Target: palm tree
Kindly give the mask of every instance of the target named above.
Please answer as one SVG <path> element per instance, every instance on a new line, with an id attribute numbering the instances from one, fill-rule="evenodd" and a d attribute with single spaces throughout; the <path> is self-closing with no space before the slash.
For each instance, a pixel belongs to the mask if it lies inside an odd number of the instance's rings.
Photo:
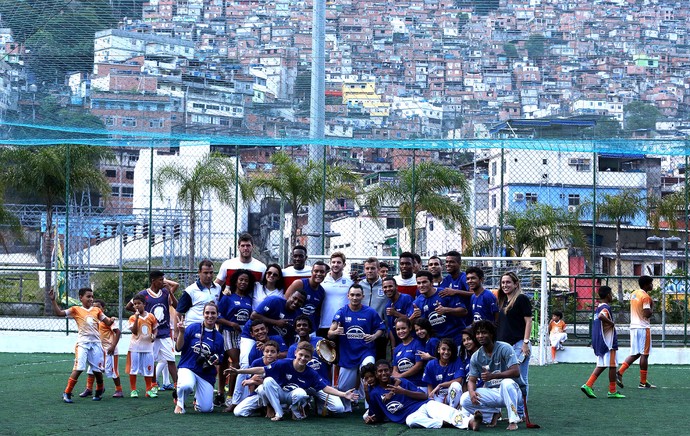
<path id="1" fill-rule="evenodd" d="M 1 158 L 4 165 L 1 176 L 4 184 L 27 198 L 38 198 L 46 208 L 46 229 L 44 233 L 43 256 L 46 273 L 46 283 L 44 291 L 44 310 L 47 315 L 53 313 L 48 293 L 52 285 L 51 268 L 52 260 L 51 256 L 53 241 L 53 209 L 55 205 L 64 204 L 66 195 L 76 194 L 89 190 L 107 197 L 110 193 L 110 186 L 99 168 L 99 163 L 112 157 L 106 148 L 81 145 L 59 145 L 47 147 L 17 147 L 3 150 Z"/>
<path id="2" fill-rule="evenodd" d="M 23 238 L 23 232 L 19 220 L 3 206 L 4 202 L 2 191 L 0 191 L 0 245 L 2 245 L 6 253 L 8 252 L 7 241 L 5 236 L 7 231 L 17 238 Z"/>
<path id="3" fill-rule="evenodd" d="M 193 271 L 195 267 L 197 208 L 205 193 L 214 193 L 222 204 L 234 206 L 236 177 L 234 169 L 235 162 L 227 156 L 217 153 L 207 153 L 191 168 L 183 163 L 167 164 L 158 170 L 153 184 L 159 196 L 163 200 L 166 185 L 172 184 L 178 186 L 177 197 L 178 202 L 188 210 L 190 231 L 189 238 L 188 267 L 189 271 Z"/>
<path id="4" fill-rule="evenodd" d="M 675 232 L 678 228 L 678 223 L 684 219 L 684 214 L 687 213 L 685 200 L 686 195 L 684 186 L 682 189 L 662 197 L 651 197 L 649 203 L 649 214 L 651 223 L 654 229 L 658 231 L 661 227 L 662 222 L 666 223 L 671 232 Z"/>
<path id="5" fill-rule="evenodd" d="M 429 161 L 399 171 L 395 180 L 388 182 L 381 182 L 370 189 L 364 194 L 363 207 L 367 209 L 370 215 L 375 218 L 379 217 L 381 208 L 387 206 L 395 206 L 404 225 L 410 233 L 410 238 L 414 245 L 414 220 L 418 212 L 426 211 L 442 221 L 449 228 L 454 228 L 456 224 L 460 225 L 462 237 L 466 241 L 470 241 L 470 224 L 468 215 L 469 195 L 469 187 L 465 176 L 457 170 Z M 449 198 L 448 193 L 455 193 L 459 195 L 459 202 Z"/>
<path id="6" fill-rule="evenodd" d="M 623 223 L 630 221 L 640 214 L 646 212 L 646 203 L 645 198 L 639 196 L 639 192 L 631 189 L 626 189 L 614 195 L 609 194 L 605 194 L 602 199 L 596 206 L 596 217 L 597 221 L 607 220 L 611 222 L 615 225 L 616 244 L 615 249 L 615 273 L 618 277 L 617 288 L 619 302 L 623 301 L 621 254 L 622 249 L 621 230 Z"/>
<path id="7" fill-rule="evenodd" d="M 579 226 L 576 214 L 544 204 L 535 203 L 527 206 L 525 210 L 521 212 L 510 210 L 506 212 L 505 221 L 507 225 L 512 226 L 513 230 L 506 232 L 505 237 L 506 248 L 518 257 L 523 256 L 528 249 L 535 256 L 544 256 L 551 245 L 569 243 L 573 245 L 582 247 L 586 245 L 584 234 Z"/>
<path id="8" fill-rule="evenodd" d="M 296 246 L 296 241 L 298 225 L 297 216 L 300 209 L 309 205 L 321 203 L 323 197 L 327 199 L 346 198 L 354 198 L 356 194 L 356 188 L 357 176 L 349 170 L 343 167 L 335 165 L 327 165 L 324 171 L 324 161 L 310 161 L 304 164 L 293 161 L 287 153 L 281 151 L 272 155 L 271 160 L 273 171 L 269 173 L 260 173 L 249 182 L 247 191 L 254 199 L 259 191 L 280 198 L 290 206 L 292 218 L 290 247 Z"/>

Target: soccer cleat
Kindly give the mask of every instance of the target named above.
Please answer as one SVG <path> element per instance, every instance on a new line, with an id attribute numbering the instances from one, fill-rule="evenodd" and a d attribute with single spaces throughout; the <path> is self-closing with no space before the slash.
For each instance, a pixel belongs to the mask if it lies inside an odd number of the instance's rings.
<path id="1" fill-rule="evenodd" d="M 624 388 L 623 379 L 623 375 L 619 373 L 621 372 L 616 372 L 616 385 L 620 388 Z"/>
<path id="2" fill-rule="evenodd" d="M 94 394 L 92 400 L 95 401 L 100 401 L 102 398 L 102 394 L 103 396 L 104 389 L 100 390 L 97 389 Z"/>
<path id="3" fill-rule="evenodd" d="M 158 389 L 160 390 L 164 390 L 168 391 L 170 390 L 174 390 L 175 388 L 174 384 L 170 383 L 168 384 L 164 384 Z"/>
<path id="4" fill-rule="evenodd" d="M 83 398 L 91 396 L 93 392 L 92 391 L 91 389 L 86 388 L 83 392 L 79 394 L 79 397 Z"/>
<path id="5" fill-rule="evenodd" d="M 72 394 L 70 393 L 63 393 L 63 394 L 62 398 L 65 403 L 73 403 L 72 396 Z"/>
<path id="6" fill-rule="evenodd" d="M 123 392 L 122 390 L 116 390 L 114 394 L 111 396 L 114 398 L 122 398 L 124 397 Z"/>
<path id="7" fill-rule="evenodd" d="M 625 395 L 621 394 L 620 393 L 616 391 L 617 392 L 608 392 L 607 394 L 607 398 L 612 399 L 620 399 L 625 398 Z"/>
<path id="8" fill-rule="evenodd" d="M 581 389 L 585 394 L 588 398 L 597 398 L 592 389 L 592 388 L 585 384 L 581 386 Z"/>
<path id="9" fill-rule="evenodd" d="M 225 399 L 222 393 L 218 392 L 217 391 L 214 397 L 214 401 L 213 403 L 215 407 L 220 407 L 224 405 L 225 403 Z"/>
<path id="10" fill-rule="evenodd" d="M 130 398 L 138 398 L 139 396 L 138 390 L 132 390 L 130 394 Z"/>
<path id="11" fill-rule="evenodd" d="M 147 391 L 146 392 L 146 397 L 149 398 L 157 398 L 158 396 L 158 392 L 157 394 L 158 389 L 155 387 L 151 387 L 153 388 Z"/>
<path id="12" fill-rule="evenodd" d="M 641 389 L 653 389 L 657 387 L 657 386 L 652 384 L 648 382 L 644 382 L 646 383 L 639 383 L 638 388 Z"/>

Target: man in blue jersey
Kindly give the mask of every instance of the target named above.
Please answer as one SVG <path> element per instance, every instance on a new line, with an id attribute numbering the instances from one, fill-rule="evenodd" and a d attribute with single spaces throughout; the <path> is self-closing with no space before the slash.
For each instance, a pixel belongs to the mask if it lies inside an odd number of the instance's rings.
<path id="1" fill-rule="evenodd" d="M 466 271 L 466 279 L 470 290 L 473 294 L 470 299 L 472 316 L 474 322 L 484 319 L 494 322 L 494 324 L 498 324 L 498 305 L 497 300 L 494 294 L 483 287 L 484 272 L 481 268 L 475 267 L 469 267 Z"/>
<path id="2" fill-rule="evenodd" d="M 427 394 L 412 383 L 403 378 L 396 379 L 391 376 L 392 370 L 390 363 L 385 360 L 378 360 L 376 364 L 376 382 L 369 390 L 369 409 L 364 418 L 365 423 L 372 424 L 388 421 L 396 423 L 404 423 L 411 428 L 441 428 L 445 422 L 460 429 L 462 424 L 462 416 L 460 411 L 445 404 L 428 399 Z"/>
<path id="3" fill-rule="evenodd" d="M 406 294 L 400 293 L 397 288 L 397 283 L 395 278 L 389 276 L 382 280 L 382 288 L 386 296 L 389 300 L 385 310 L 385 322 L 389 337 L 391 352 L 400 341 L 395 332 L 395 321 L 400 317 L 404 316 L 408 317 L 412 314 L 413 308 L 413 298 Z"/>
<path id="4" fill-rule="evenodd" d="M 469 308 L 471 307 L 470 300 L 472 294 L 467 285 L 465 273 L 461 269 L 461 255 L 458 251 L 452 250 L 446 253 L 445 262 L 445 266 L 447 274 L 440 283 L 437 288 L 442 297 L 454 296 L 458 297 L 465 307 L 468 308 L 468 314 L 466 315 L 465 324 L 470 325 L 472 321 L 471 314 Z"/>
<path id="5" fill-rule="evenodd" d="M 375 347 L 375 341 L 385 333 L 385 326 L 378 313 L 372 308 L 362 304 L 363 294 L 361 285 L 354 284 L 348 291 L 348 304 L 337 311 L 328 333 L 329 340 L 338 338 L 338 360 L 340 369 L 338 380 L 338 387 L 342 392 L 353 388 L 357 385 L 359 368 L 367 363 L 373 363 L 376 352 Z M 344 400 L 345 411 L 351 411 L 351 404 L 349 400 Z"/>
<path id="6" fill-rule="evenodd" d="M 410 319 L 421 318 L 419 317 L 428 319 L 432 326 L 437 337 L 441 338 L 448 337 L 454 339 L 457 343 L 461 343 L 461 332 L 465 327 L 465 317 L 468 311 L 459 298 L 453 296 L 445 297 L 441 297 L 440 293 L 434 288 L 432 283 L 433 277 L 428 271 L 420 271 L 417 275 L 417 280 L 418 290 L 420 295 L 414 300 L 414 309 Z"/>
<path id="7" fill-rule="evenodd" d="M 158 322 L 158 329 L 153 348 L 154 361 L 158 363 L 153 379 L 154 383 L 152 390 L 158 391 L 157 377 L 166 367 L 172 379 L 173 384 L 162 384 L 162 390 L 172 390 L 177 382 L 177 371 L 173 339 L 171 333 L 170 306 L 177 307 L 178 301 L 173 293 L 179 288 L 179 283 L 166 279 L 163 271 L 153 270 L 149 274 L 150 285 L 148 289 L 142 290 L 138 294 L 145 298 L 145 311 L 153 314 Z M 135 312 L 133 301 L 131 299 L 124 308 L 131 312 Z"/>
<path id="8" fill-rule="evenodd" d="M 285 293 L 285 298 L 289 299 L 292 294 L 298 291 L 304 292 L 306 296 L 305 304 L 299 309 L 299 313 L 309 316 L 313 325 L 318 325 L 320 321 L 321 308 L 325 298 L 325 291 L 321 284 L 325 279 L 327 271 L 327 265 L 322 261 L 316 261 L 311 268 L 311 276 L 307 278 L 296 279 L 287 289 Z"/>
<path id="9" fill-rule="evenodd" d="M 311 390 L 320 391 L 348 402 L 357 400 L 358 396 L 353 389 L 343 392 L 328 385 L 326 381 L 313 369 L 306 364 L 313 358 L 314 348 L 309 342 L 303 341 L 297 344 L 294 359 L 282 359 L 264 367 L 241 369 L 230 368 L 229 371 L 235 371 L 241 374 L 257 374 L 265 377 L 262 385 L 257 388 L 256 392 L 264 405 L 272 407 L 274 415 L 269 417 L 274 421 L 281 420 L 284 414 L 283 403 L 288 405 L 294 419 L 299 420 L 306 418 L 305 407 L 309 396 L 307 392 Z M 342 405 L 339 406 L 337 411 L 342 411 Z M 332 402 L 337 403 L 334 398 Z"/>

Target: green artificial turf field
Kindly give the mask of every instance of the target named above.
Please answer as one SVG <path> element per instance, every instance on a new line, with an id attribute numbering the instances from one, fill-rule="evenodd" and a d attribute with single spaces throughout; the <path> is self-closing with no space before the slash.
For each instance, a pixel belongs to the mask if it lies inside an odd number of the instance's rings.
<path id="1" fill-rule="evenodd" d="M 367 427 L 361 420 L 361 413 L 332 418 L 310 417 L 303 422 L 286 421 L 273 423 L 263 418 L 239 418 L 223 413 L 204 414 L 194 413 L 189 406 L 187 415 L 174 415 L 170 392 L 161 392 L 158 399 L 111 398 L 114 388 L 111 380 L 106 380 L 106 394 L 101 402 L 79 398 L 77 394 L 84 389 L 86 377 L 82 375 L 75 390 L 74 404 L 64 404 L 60 398 L 73 362 L 72 356 L 63 354 L 4 354 L 0 356 L 0 396 L 4 404 L 0 411 L 0 434 L 110 434 L 123 435 L 149 433 L 182 434 L 274 435 L 355 435 L 364 432 L 368 435 L 388 435 L 433 433 L 440 435 L 459 432 L 452 428 L 438 430 L 410 429 L 402 425 L 390 424 Z M 634 366 L 625 374 L 626 388 L 621 390 L 628 398 L 620 400 L 606 399 L 607 382 L 605 373 L 595 384 L 595 392 L 601 396 L 597 399 L 587 399 L 579 389 L 593 369 L 593 365 L 575 364 L 560 364 L 546 367 L 531 367 L 529 413 L 532 421 L 541 425 L 541 429 L 527 429 L 521 423 L 519 431 L 537 435 L 604 434 L 683 434 L 687 425 L 686 412 L 690 389 L 687 383 L 689 366 L 651 366 L 648 379 L 660 387 L 653 390 L 637 390 L 638 367 Z M 501 422 L 496 429 L 482 427 L 481 431 L 488 433 L 505 432 L 506 423 Z M 124 373 L 124 358 L 120 358 L 120 367 L 126 395 L 129 391 L 127 377 Z"/>

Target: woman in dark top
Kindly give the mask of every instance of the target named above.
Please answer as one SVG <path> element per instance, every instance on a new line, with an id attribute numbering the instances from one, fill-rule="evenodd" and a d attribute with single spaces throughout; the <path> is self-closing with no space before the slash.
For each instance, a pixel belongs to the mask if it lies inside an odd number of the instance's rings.
<path id="1" fill-rule="evenodd" d="M 501 280 L 501 285 L 498 292 L 498 302 L 499 312 L 497 336 L 497 340 L 505 342 L 513 346 L 519 363 L 520 374 L 525 384 L 525 396 L 528 390 L 528 373 L 531 350 L 530 338 L 532 327 L 532 307 L 530 299 L 521 292 L 519 279 L 515 273 L 509 272 L 502 275 Z"/>

